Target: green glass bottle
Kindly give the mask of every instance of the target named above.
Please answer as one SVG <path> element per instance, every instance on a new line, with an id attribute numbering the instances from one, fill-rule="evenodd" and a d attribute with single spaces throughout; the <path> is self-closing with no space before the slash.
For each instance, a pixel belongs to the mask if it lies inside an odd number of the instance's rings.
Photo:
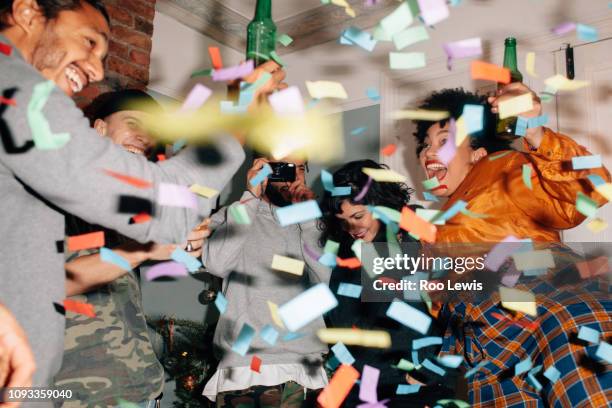
<path id="1" fill-rule="evenodd" d="M 505 39 L 505 49 L 503 66 L 509 69 L 511 74 L 511 82 L 523 82 L 523 77 L 521 73 L 518 69 L 516 39 L 511 37 Z M 497 126 L 497 136 L 503 138 L 516 138 L 515 133 L 517 117 L 510 117 L 503 119 L 498 119 Z M 503 86 L 501 83 L 499 87 Z"/>
<path id="2" fill-rule="evenodd" d="M 255 14 L 253 20 L 248 24 L 247 31 L 247 50 L 246 55 L 247 59 L 251 59 L 255 61 L 255 66 L 261 65 L 271 59 L 270 54 L 275 51 L 276 39 L 276 26 L 272 19 L 272 11 L 271 0 L 257 0 Z"/>

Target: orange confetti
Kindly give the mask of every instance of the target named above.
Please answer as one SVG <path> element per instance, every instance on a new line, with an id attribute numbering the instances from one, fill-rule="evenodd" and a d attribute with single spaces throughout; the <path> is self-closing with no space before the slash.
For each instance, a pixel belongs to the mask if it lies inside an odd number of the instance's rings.
<path id="1" fill-rule="evenodd" d="M 0 103 L 3 104 L 7 105 L 16 106 L 16 101 L 13 99 L 6 98 L 2 96 L 0 96 Z"/>
<path id="2" fill-rule="evenodd" d="M 405 230 L 418 236 L 422 240 L 429 243 L 434 243 L 436 239 L 436 234 L 437 230 L 435 226 L 417 215 L 414 211 L 407 207 L 404 207 L 401 212 L 400 227 Z"/>
<path id="3" fill-rule="evenodd" d="M 157 154 L 157 160 L 161 162 L 162 161 L 166 160 L 166 158 L 165 154 Z"/>
<path id="4" fill-rule="evenodd" d="M 601 256 L 592 260 L 577 262 L 576 266 L 582 279 L 587 279 L 606 274 L 609 272 L 609 260 L 607 256 Z"/>
<path id="5" fill-rule="evenodd" d="M 344 259 L 338 257 L 336 260 L 338 266 L 340 267 L 344 267 L 350 269 L 355 269 L 361 267 L 361 263 L 359 259 L 355 257 Z"/>
<path id="6" fill-rule="evenodd" d="M 132 223 L 137 224 L 149 222 L 151 219 L 152 218 L 150 214 L 143 212 L 140 213 L 135 215 L 131 218 L 132 222 Z"/>
<path id="7" fill-rule="evenodd" d="M 510 73 L 509 69 L 492 64 L 481 61 L 473 61 L 471 65 L 471 71 L 472 79 L 488 80 L 504 84 L 510 83 L 511 79 Z"/>
<path id="8" fill-rule="evenodd" d="M 105 242 L 105 237 L 103 231 L 99 231 L 75 236 L 68 237 L 67 241 L 68 251 L 77 251 L 86 249 L 97 248 L 104 246 Z"/>
<path id="9" fill-rule="evenodd" d="M 318 396 L 317 401 L 323 408 L 339 408 L 361 374 L 351 365 L 342 364 L 334 374 L 328 385 L 325 388 Z"/>
<path id="10" fill-rule="evenodd" d="M 96 316 L 93 305 L 69 299 L 64 299 L 63 305 L 66 311 L 70 311 L 77 314 L 81 314 L 93 318 L 97 317 Z"/>
<path id="11" fill-rule="evenodd" d="M 148 181 L 140 179 L 119 173 L 110 170 L 104 169 L 105 173 L 112 177 L 113 177 L 127 184 L 131 185 L 135 187 L 144 189 L 152 187 L 152 183 Z"/>
<path id="12" fill-rule="evenodd" d="M 390 156 L 394 154 L 397 149 L 397 145 L 395 144 L 389 144 L 381 149 L 381 151 L 382 155 L 386 156 Z"/>
<path id="13" fill-rule="evenodd" d="M 12 47 L 6 43 L 0 42 L 0 53 L 10 56 L 12 52 Z"/>
<path id="14" fill-rule="evenodd" d="M 213 68 L 215 69 L 219 69 L 223 68 L 223 65 L 221 56 L 220 51 L 218 47 L 211 46 L 210 45 L 208 49 L 212 64 Z"/>
<path id="15" fill-rule="evenodd" d="M 252 371 L 254 371 L 258 373 L 260 373 L 260 369 L 261 367 L 262 361 L 259 357 L 255 356 L 253 356 L 250 367 Z"/>

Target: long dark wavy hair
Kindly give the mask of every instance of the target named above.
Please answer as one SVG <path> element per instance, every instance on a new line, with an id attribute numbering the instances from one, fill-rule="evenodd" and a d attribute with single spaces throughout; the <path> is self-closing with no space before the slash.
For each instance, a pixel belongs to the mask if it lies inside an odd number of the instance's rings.
<path id="1" fill-rule="evenodd" d="M 339 248 L 346 250 L 355 240 L 343 229 L 341 220 L 335 216 L 340 213 L 342 203 L 347 199 L 353 204 L 379 206 L 385 206 L 399 211 L 409 203 L 411 195 L 414 191 L 405 184 L 396 182 L 388 182 L 380 183 L 373 180 L 368 191 L 361 200 L 355 202 L 355 198 L 360 193 L 368 181 L 368 176 L 362 171 L 363 167 L 388 170 L 388 166 L 368 159 L 349 162 L 333 173 L 333 180 L 336 187 L 351 186 L 351 195 L 333 196 L 326 190 L 320 204 L 323 215 L 319 222 L 319 228 L 322 232 L 319 243 L 323 246 L 328 239 L 341 243 Z"/>

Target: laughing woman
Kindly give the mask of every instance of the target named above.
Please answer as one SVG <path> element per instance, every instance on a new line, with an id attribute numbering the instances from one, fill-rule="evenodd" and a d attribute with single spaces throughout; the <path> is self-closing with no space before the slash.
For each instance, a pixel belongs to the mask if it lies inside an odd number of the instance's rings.
<path id="1" fill-rule="evenodd" d="M 339 304 L 327 316 L 328 327 L 339 328 L 356 328 L 368 330 L 385 330 L 391 335 L 392 345 L 390 349 L 381 349 L 352 346 L 348 347 L 356 361 L 353 365 L 360 371 L 367 365 L 380 369 L 380 376 L 378 384 L 378 399 L 392 398 L 388 406 L 405 407 L 435 405 L 436 400 L 451 397 L 455 391 L 440 384 L 455 384 L 448 376 L 443 378 L 423 368 L 412 375 L 428 385 L 420 388 L 418 393 L 406 395 L 396 395 L 398 386 L 413 380 L 394 366 L 402 358 L 410 360 L 412 341 L 424 335 L 403 326 L 385 315 L 392 297 L 376 302 L 364 302 L 359 298 L 337 296 Z M 321 244 L 331 240 L 340 243 L 338 255 L 341 259 L 354 257 L 351 248 L 356 239 L 366 243 L 387 241 L 386 224 L 375 218 L 369 208 L 382 206 L 398 211 L 408 204 L 412 190 L 402 183 L 380 183 L 372 181 L 365 195 L 361 194 L 369 178 L 361 171 L 364 167 L 382 169 L 383 166 L 371 160 L 361 160 L 348 163 L 333 174 L 334 186 L 351 188 L 350 195 L 334 196 L 326 192 L 321 204 L 323 215 L 321 223 L 322 234 Z M 362 278 L 359 269 L 336 267 L 331 274 L 330 289 L 336 294 L 341 283 L 362 285 Z M 355 386 L 347 398 L 345 406 L 352 407 L 359 404 L 359 387 Z M 401 230 L 394 237 L 401 243 L 412 242 L 415 252 L 419 243 Z M 435 346 L 420 350 L 419 362 L 428 356 L 432 359 L 437 352 Z M 433 323 L 426 336 L 438 336 L 442 333 Z M 421 300 L 411 305 L 427 314 L 427 307 Z M 403 299 L 401 290 L 396 297 Z M 363 291 L 368 290 L 365 284 Z"/>

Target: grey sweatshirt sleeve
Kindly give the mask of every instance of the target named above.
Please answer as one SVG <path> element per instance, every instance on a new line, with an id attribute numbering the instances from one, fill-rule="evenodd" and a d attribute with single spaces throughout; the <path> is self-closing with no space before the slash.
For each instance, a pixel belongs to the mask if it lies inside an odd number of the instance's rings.
<path id="1" fill-rule="evenodd" d="M 212 235 L 204 242 L 202 258 L 202 263 L 211 274 L 224 278 L 237 268 L 240 263 L 241 252 L 245 243 L 249 238 L 249 231 L 251 225 L 238 224 L 229 214 L 229 207 L 240 205 L 240 202 L 235 202 L 228 206 L 224 207 L 212 216 L 210 226 L 213 231 Z M 258 205 L 260 200 L 255 197 L 248 191 L 243 194 L 240 201 L 243 202 L 252 223 L 255 219 Z"/>
<path id="2" fill-rule="evenodd" d="M 147 223 L 128 225 L 131 214 L 118 212 L 120 201 L 128 197 L 155 203 L 160 183 L 170 183 L 189 186 L 195 183 L 220 190 L 228 182 L 244 160 L 244 153 L 239 143 L 232 138 L 218 139 L 214 145 L 219 154 L 215 163 L 202 163 L 197 149 L 187 149 L 176 157 L 158 164 L 127 152 L 90 128 L 88 121 L 70 98 L 55 88 L 42 110 L 54 133 L 68 132 L 72 136 L 67 144 L 57 150 L 19 149 L 32 139 L 27 113 L 33 86 L 44 80 L 33 68 L 17 57 L 2 59 L 0 84 L 3 89 L 17 88 L 13 96 L 17 106 L 7 106 L 2 116 L 4 149 L 0 149 L 0 163 L 28 188 L 48 202 L 91 223 L 102 225 L 141 242 L 154 241 L 163 243 L 184 241 L 188 233 L 199 221 L 210 213 L 212 204 L 211 200 L 198 197 L 198 210 L 154 205 L 156 215 Z M 107 175 L 105 169 L 149 181 L 153 184 L 152 188 L 140 189 L 123 183 Z M 11 144 L 16 149 L 7 149 Z"/>

